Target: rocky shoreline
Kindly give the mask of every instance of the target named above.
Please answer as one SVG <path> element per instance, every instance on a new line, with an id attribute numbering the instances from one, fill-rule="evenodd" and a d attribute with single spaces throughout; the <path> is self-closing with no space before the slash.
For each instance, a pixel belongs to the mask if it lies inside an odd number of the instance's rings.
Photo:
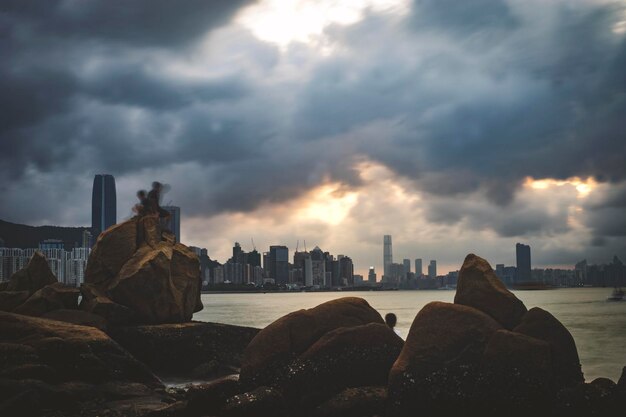
<path id="1" fill-rule="evenodd" d="M 626 404 L 626 367 L 617 383 L 602 377 L 589 382 L 584 380 L 574 339 L 566 328 L 546 310 L 527 307 L 502 285 L 485 259 L 469 254 L 461 269 L 454 303 L 432 302 L 417 313 L 405 342 L 386 326 L 380 314 L 360 297 L 346 297 L 326 302 L 314 308 L 292 312 L 262 329 L 190 321 L 193 312 L 201 308 L 197 259 L 187 247 L 176 243 L 149 218 L 135 218 L 103 232 L 92 252 L 83 288 L 67 288 L 57 282 L 42 255 L 34 255 L 28 266 L 0 285 L 0 416 L 116 416 L 333 417 L 498 415 L 559 417 L 623 415 Z M 205 382 L 167 388 L 162 381 L 170 379 Z"/>

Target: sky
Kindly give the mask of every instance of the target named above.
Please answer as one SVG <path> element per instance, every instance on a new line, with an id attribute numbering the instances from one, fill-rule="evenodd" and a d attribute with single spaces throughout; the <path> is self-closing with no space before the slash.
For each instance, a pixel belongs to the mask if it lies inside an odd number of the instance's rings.
<path id="1" fill-rule="evenodd" d="M 95 173 L 113 173 L 117 182 L 118 222 L 130 216 L 135 192 L 157 179 L 172 186 L 164 201 L 181 207 L 183 243 L 206 248 L 213 259 L 225 262 L 235 241 L 251 251 L 253 241 L 261 252 L 273 244 L 321 249 L 353 257 L 357 273 L 366 274 L 370 265 L 382 272 L 382 235 L 393 235 L 394 259 L 437 259 L 440 273 L 458 269 L 467 253 L 474 252 L 494 263 L 515 264 L 515 242 L 524 242 L 532 246 L 533 267 L 572 266 L 576 261 L 609 262 L 615 254 L 626 260 L 626 1 L 593 0 L 343 0 L 212 0 L 135 0 L 0 0 L 0 219 L 26 224 L 90 225 L 91 184 Z"/>

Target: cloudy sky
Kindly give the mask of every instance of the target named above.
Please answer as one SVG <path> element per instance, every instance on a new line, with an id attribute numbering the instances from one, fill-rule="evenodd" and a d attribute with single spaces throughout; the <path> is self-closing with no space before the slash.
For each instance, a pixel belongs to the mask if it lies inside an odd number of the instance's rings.
<path id="1" fill-rule="evenodd" d="M 458 268 L 467 252 L 476 252 L 493 262 L 515 264 L 514 244 L 519 241 L 531 244 L 534 266 L 569 265 L 583 257 L 593 262 L 606 262 L 615 254 L 626 259 L 626 2 L 597 0 L 341 0 L 219 0 L 136 0 L 0 0 L 0 219 L 27 224 L 90 225 L 91 182 L 95 173 L 113 173 L 118 186 L 118 220 L 129 217 L 135 191 L 156 178 L 173 186 L 166 198 L 182 208 L 183 242 L 207 248 L 211 257 L 225 262 L 235 240 L 250 250 L 252 236 L 261 251 L 273 244 L 319 246 L 334 253 L 352 255 L 359 273 L 372 264 L 382 271 L 382 234 L 393 234 L 395 258 L 438 259 L 441 272 Z"/>

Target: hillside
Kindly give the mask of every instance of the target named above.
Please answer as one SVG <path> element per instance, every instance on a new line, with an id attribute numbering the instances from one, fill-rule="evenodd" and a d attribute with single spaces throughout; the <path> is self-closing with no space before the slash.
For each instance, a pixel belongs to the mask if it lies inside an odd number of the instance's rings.
<path id="1" fill-rule="evenodd" d="M 38 247 L 39 242 L 46 239 L 61 239 L 65 244 L 65 248 L 70 249 L 74 247 L 82 245 L 82 235 L 84 230 L 91 229 L 87 227 L 71 227 L 49 226 L 31 226 L 9 222 L 0 219 L 0 237 L 4 242 L 4 247 L 21 248 L 34 248 Z"/>

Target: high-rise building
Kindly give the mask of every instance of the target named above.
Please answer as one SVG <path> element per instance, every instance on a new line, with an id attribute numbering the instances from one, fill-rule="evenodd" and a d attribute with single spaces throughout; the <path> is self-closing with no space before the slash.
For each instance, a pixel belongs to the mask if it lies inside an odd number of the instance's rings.
<path id="1" fill-rule="evenodd" d="M 384 272 L 383 270 L 384 276 L 388 277 L 391 274 L 390 267 L 393 262 L 392 245 L 392 235 L 384 235 L 383 244 L 384 245 L 383 252 Z"/>
<path id="2" fill-rule="evenodd" d="M 404 273 L 405 275 L 411 272 L 411 264 L 410 259 L 403 259 Z"/>
<path id="3" fill-rule="evenodd" d="M 108 174 L 99 174 L 94 177 L 92 193 L 92 228 L 93 240 L 96 240 L 100 233 L 104 231 L 116 223 L 116 191 L 115 180 L 113 176 Z"/>
<path id="4" fill-rule="evenodd" d="M 373 266 L 372 265 L 369 269 L 368 276 L 368 282 L 371 286 L 372 285 L 376 284 L 377 279 L 377 275 Z"/>
<path id="5" fill-rule="evenodd" d="M 531 255 L 530 246 L 525 244 L 517 243 L 516 246 L 516 253 L 517 273 L 516 282 L 527 282 L 531 281 Z"/>
<path id="6" fill-rule="evenodd" d="M 38 250 L 59 249 L 64 249 L 64 243 L 62 240 L 56 239 L 46 239 L 40 242 L 39 241 Z"/>
<path id="7" fill-rule="evenodd" d="M 423 273 L 422 260 L 421 258 L 417 258 L 414 262 L 415 262 L 415 274 L 419 279 Z"/>
<path id="8" fill-rule="evenodd" d="M 180 224 L 181 218 L 180 207 L 176 206 L 162 206 L 162 208 L 170 213 L 170 217 L 167 220 L 164 225 L 166 229 L 172 232 L 175 236 L 175 240 L 178 244 L 181 240 L 180 237 Z"/>
<path id="9" fill-rule="evenodd" d="M 287 247 L 275 245 L 276 246 L 270 246 L 269 260 L 270 264 L 269 272 L 270 278 L 273 278 L 276 284 L 287 284 L 289 280 L 289 251 Z"/>
<path id="10" fill-rule="evenodd" d="M 324 287 L 326 279 L 326 258 L 323 251 L 317 246 L 310 252 L 311 261 L 312 277 L 312 285 L 315 286 Z"/>
<path id="11" fill-rule="evenodd" d="M 437 277 L 437 265 L 436 260 L 431 260 L 428 267 L 428 274 L 429 278 L 433 279 Z"/>
<path id="12" fill-rule="evenodd" d="M 339 267 L 339 279 L 340 285 L 347 285 L 349 286 L 354 285 L 354 267 L 353 262 L 351 258 L 346 256 L 340 256 L 338 261 Z"/>

